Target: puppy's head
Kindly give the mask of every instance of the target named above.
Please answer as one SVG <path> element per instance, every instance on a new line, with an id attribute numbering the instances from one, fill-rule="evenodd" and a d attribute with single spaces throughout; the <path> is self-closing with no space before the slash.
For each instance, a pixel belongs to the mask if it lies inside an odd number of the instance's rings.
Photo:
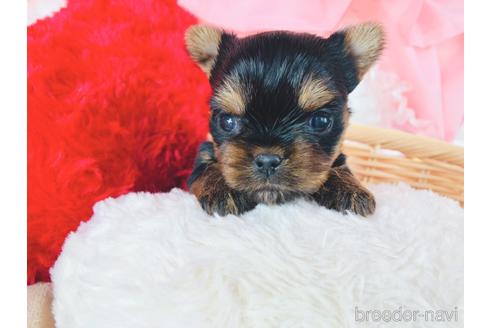
<path id="1" fill-rule="evenodd" d="M 185 40 L 188 52 L 209 77 L 212 89 L 210 126 L 216 153 L 226 181 L 231 188 L 251 193 L 263 202 L 277 202 L 297 194 L 308 194 L 317 191 L 326 180 L 330 167 L 338 154 L 344 131 L 348 123 L 347 95 L 355 88 L 363 76 L 380 55 L 383 47 L 383 31 L 379 25 L 368 23 L 347 28 L 326 38 L 310 35 L 285 32 L 270 32 L 239 39 L 234 35 L 212 27 L 197 25 L 188 29 Z"/>

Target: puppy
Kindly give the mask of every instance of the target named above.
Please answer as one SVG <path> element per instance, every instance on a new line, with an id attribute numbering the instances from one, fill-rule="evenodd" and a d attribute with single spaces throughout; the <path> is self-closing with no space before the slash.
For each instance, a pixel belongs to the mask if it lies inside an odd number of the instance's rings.
<path id="1" fill-rule="evenodd" d="M 384 32 L 378 24 L 364 23 L 335 33 L 327 38 L 281 31 L 264 33 L 242 38 L 213 27 L 198 25 L 190 27 L 185 34 L 185 42 L 189 54 L 208 76 L 213 92 L 210 102 L 211 112 L 210 122 L 211 140 L 201 144 L 189 182 L 190 191 L 195 195 L 206 212 L 222 215 L 239 214 L 252 209 L 259 203 L 277 204 L 300 198 L 312 199 L 322 206 L 342 212 L 350 211 L 366 217 L 375 211 L 375 198 L 351 173 L 341 149 L 350 114 L 346 98 L 381 54 L 384 42 Z"/>

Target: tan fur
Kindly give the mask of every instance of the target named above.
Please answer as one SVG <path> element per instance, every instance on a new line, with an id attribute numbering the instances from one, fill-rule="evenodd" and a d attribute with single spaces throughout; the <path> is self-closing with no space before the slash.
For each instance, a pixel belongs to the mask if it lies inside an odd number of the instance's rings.
<path id="1" fill-rule="evenodd" d="M 202 25 L 194 25 L 187 29 L 185 33 L 185 41 L 186 47 L 191 57 L 202 69 L 205 73 L 209 76 L 214 65 L 218 53 L 223 31 L 213 27 Z"/>
<path id="2" fill-rule="evenodd" d="M 345 29 L 346 34 L 345 39 L 345 45 L 346 49 L 355 59 L 358 72 L 358 78 L 362 79 L 363 76 L 379 57 L 384 47 L 385 38 L 382 26 L 376 23 L 363 23 L 365 24 L 356 25 Z"/>
<path id="3" fill-rule="evenodd" d="M 363 216 L 368 216 L 374 212 L 376 205 L 374 197 L 368 189 L 361 185 L 361 184 L 352 174 L 346 164 L 342 166 L 331 169 L 327 182 L 323 186 L 317 193 L 313 195 L 314 199 L 320 204 L 329 208 L 342 212 L 350 211 Z"/>
<path id="4" fill-rule="evenodd" d="M 261 192 L 257 195 L 264 201 L 272 201 L 275 197 L 280 200 L 283 198 L 282 193 L 287 192 L 312 193 L 318 190 L 327 179 L 331 165 L 335 157 L 329 155 L 312 145 L 302 140 L 296 140 L 289 151 L 290 156 L 286 158 L 275 178 L 279 180 L 265 181 L 259 178 L 255 174 L 253 164 L 255 156 L 262 153 L 270 153 L 277 154 L 283 157 L 287 150 L 280 147 L 251 147 L 247 145 L 235 142 L 226 142 L 219 148 L 221 169 L 226 182 L 233 189 L 249 192 Z M 266 193 L 265 190 L 270 191 L 274 191 L 274 193 Z"/>
<path id="5" fill-rule="evenodd" d="M 203 162 L 209 164 L 214 162 L 215 160 L 208 151 L 201 151 L 199 154 L 199 156 Z"/>
<path id="6" fill-rule="evenodd" d="M 261 191 L 256 191 L 254 192 L 254 196 L 255 200 L 261 203 L 263 203 L 271 205 L 284 202 L 285 201 L 283 192 L 282 191 L 272 190 L 259 190 Z"/>
<path id="7" fill-rule="evenodd" d="M 252 164 L 254 159 L 253 155 L 248 150 L 248 146 L 246 145 L 230 142 L 232 143 L 224 143 L 218 152 L 220 154 L 218 158 L 224 178 L 228 185 L 235 189 L 241 190 L 245 189 L 243 185 L 248 183 L 254 184 L 254 180 L 252 179 L 253 173 L 253 168 Z"/>
<path id="8" fill-rule="evenodd" d="M 305 193 L 312 193 L 318 190 L 327 179 L 329 170 L 334 160 L 333 156 L 329 156 L 319 149 L 317 149 L 310 144 L 301 139 L 294 142 L 293 150 L 291 155 L 284 165 L 287 171 L 295 178 L 296 182 L 294 187 Z"/>
<path id="9" fill-rule="evenodd" d="M 226 200 L 226 204 L 227 212 L 231 213 L 238 214 L 239 212 L 238 206 L 237 206 L 231 193 L 227 193 Z"/>
<path id="10" fill-rule="evenodd" d="M 195 181 L 192 185 L 190 191 L 198 197 L 199 199 L 205 195 L 210 194 L 209 190 L 213 190 L 215 186 L 209 182 L 213 181 L 220 181 L 221 176 L 220 174 L 220 170 L 218 170 L 213 166 L 211 166 L 197 179 Z"/>
<path id="11" fill-rule="evenodd" d="M 299 93 L 298 103 L 300 107 L 307 111 L 313 111 L 318 109 L 322 106 L 327 104 L 335 98 L 335 94 L 332 90 L 328 89 L 326 81 L 322 79 L 316 78 L 310 75 L 303 80 Z"/>
<path id="12" fill-rule="evenodd" d="M 234 115 L 242 115 L 245 113 L 249 95 L 247 86 L 243 86 L 239 80 L 239 79 L 233 76 L 228 76 L 225 80 L 217 89 L 213 97 L 214 102 L 224 111 Z"/>
<path id="13" fill-rule="evenodd" d="M 211 164 L 206 170 L 191 186 L 190 190 L 197 198 L 206 212 L 210 214 L 223 211 L 222 214 L 230 213 L 235 214 L 239 214 L 239 209 L 232 194 L 232 192 L 225 183 L 223 177 L 217 164 Z"/>

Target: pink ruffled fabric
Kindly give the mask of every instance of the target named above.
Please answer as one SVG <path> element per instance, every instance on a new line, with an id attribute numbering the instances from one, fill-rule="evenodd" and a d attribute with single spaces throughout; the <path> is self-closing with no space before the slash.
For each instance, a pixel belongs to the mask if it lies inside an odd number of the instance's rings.
<path id="1" fill-rule="evenodd" d="M 463 45 L 464 41 L 463 18 L 463 0 L 335 0 L 268 0 L 231 1 L 225 0 L 178 0 L 179 4 L 205 22 L 234 31 L 240 35 L 245 35 L 260 31 L 283 29 L 287 30 L 328 35 L 337 29 L 347 25 L 365 21 L 377 21 L 383 24 L 387 32 L 387 47 L 377 69 L 396 74 L 400 80 L 408 86 L 406 93 L 406 105 L 415 112 L 415 119 L 423 124 L 412 124 L 408 122 L 392 123 L 393 127 L 450 141 L 454 138 L 463 120 Z M 394 108 L 395 115 L 399 109 Z"/>

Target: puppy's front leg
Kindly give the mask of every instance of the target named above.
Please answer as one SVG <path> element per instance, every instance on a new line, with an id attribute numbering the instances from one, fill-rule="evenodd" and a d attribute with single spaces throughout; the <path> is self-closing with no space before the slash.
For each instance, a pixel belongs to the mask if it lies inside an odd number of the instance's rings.
<path id="1" fill-rule="evenodd" d="M 360 182 L 355 178 L 346 163 L 345 155 L 341 154 L 334 163 L 327 180 L 320 190 L 312 196 L 319 204 L 331 209 L 344 213 L 348 211 L 364 216 L 368 216 L 374 212 L 376 204 L 374 197 L 369 190 L 362 186 Z"/>
<path id="2" fill-rule="evenodd" d="M 188 181 L 188 185 L 191 191 L 197 198 L 203 209 L 209 214 L 217 213 L 222 216 L 229 214 L 238 215 L 254 208 L 257 204 L 247 197 L 246 194 L 232 189 L 227 185 L 220 169 L 220 165 L 217 161 L 214 151 L 212 142 L 204 142 L 200 147 L 194 166 L 193 171 Z"/>

